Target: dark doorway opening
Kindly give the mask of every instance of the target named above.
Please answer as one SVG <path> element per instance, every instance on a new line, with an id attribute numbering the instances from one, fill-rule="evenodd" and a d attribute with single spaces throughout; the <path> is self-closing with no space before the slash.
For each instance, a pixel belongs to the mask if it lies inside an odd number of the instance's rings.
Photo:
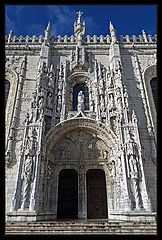
<path id="1" fill-rule="evenodd" d="M 105 219 L 108 217 L 107 212 L 107 204 L 106 189 L 105 174 L 103 170 L 97 169 L 87 170 L 87 218 L 92 219 Z"/>
<path id="2" fill-rule="evenodd" d="M 75 169 L 67 169 L 65 170 L 61 170 L 59 174 L 59 178 L 58 195 L 58 201 L 57 218 L 60 219 L 76 219 L 78 215 L 78 175 Z"/>

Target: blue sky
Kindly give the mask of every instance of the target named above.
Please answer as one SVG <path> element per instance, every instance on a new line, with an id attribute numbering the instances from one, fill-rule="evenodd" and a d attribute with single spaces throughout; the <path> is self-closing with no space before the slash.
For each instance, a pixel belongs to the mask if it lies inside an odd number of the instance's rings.
<path id="1" fill-rule="evenodd" d="M 8 34 L 10 30 L 13 30 L 16 36 L 23 35 L 23 36 L 30 35 L 28 36 L 37 35 L 35 36 L 43 35 L 49 20 L 51 21 L 52 25 L 52 35 L 62 35 L 60 36 L 69 35 L 67 36 L 73 35 L 73 26 L 75 21 L 77 17 L 76 12 L 79 10 L 83 12 L 83 19 L 86 23 L 86 34 L 91 36 L 95 35 L 99 36 L 100 35 L 106 36 L 109 32 L 109 22 L 112 22 L 117 32 L 117 35 L 137 35 L 141 34 L 143 29 L 147 34 L 151 34 L 153 35 L 157 33 L 157 9 L 156 5 L 151 5 L 146 5 L 80 5 L 66 5 L 68 6 L 60 5 L 41 5 L 6 5 L 5 10 L 6 34 Z"/>

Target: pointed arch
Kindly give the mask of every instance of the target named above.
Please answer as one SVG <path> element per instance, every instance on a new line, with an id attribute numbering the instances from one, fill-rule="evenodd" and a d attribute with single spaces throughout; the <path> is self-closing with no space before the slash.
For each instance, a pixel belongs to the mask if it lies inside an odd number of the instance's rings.
<path id="1" fill-rule="evenodd" d="M 156 65 L 152 65 L 152 66 L 147 67 L 144 72 L 144 78 L 146 89 L 146 94 L 149 107 L 152 120 L 155 130 L 156 133 L 157 115 L 157 107 L 156 109 L 157 103 L 157 70 Z"/>
<path id="2" fill-rule="evenodd" d="M 6 68 L 5 73 L 5 78 L 9 83 L 8 82 L 9 88 L 9 90 L 7 94 L 7 98 L 6 107 L 5 115 L 6 137 L 8 134 L 8 130 L 12 120 L 12 116 L 14 108 L 14 107 L 16 96 L 18 81 L 18 74 L 13 70 L 9 68 Z"/>

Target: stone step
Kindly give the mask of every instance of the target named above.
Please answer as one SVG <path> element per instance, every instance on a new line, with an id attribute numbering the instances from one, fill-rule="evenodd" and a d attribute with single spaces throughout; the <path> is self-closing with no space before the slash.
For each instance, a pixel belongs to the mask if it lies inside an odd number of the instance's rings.
<path id="1" fill-rule="evenodd" d="M 7 223 L 6 226 L 6 234 L 57 234 L 92 234 L 156 234 L 156 223 L 154 222 L 149 223 L 143 222 L 109 222 L 76 222 L 68 222 L 61 221 L 63 222 L 54 221 L 56 222 L 35 222 Z"/>

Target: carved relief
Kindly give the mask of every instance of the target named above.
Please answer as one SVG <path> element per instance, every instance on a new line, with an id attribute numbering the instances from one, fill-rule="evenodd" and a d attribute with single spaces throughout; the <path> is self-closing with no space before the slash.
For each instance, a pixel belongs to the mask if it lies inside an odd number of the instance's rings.
<path id="1" fill-rule="evenodd" d="M 27 209 L 29 205 L 31 186 L 31 184 L 34 179 L 35 167 L 36 150 L 37 146 L 37 133 L 35 129 L 33 129 L 31 135 L 27 136 L 25 144 L 24 159 L 24 161 L 22 173 L 23 186 L 22 199 L 21 210 Z"/>
<path id="2" fill-rule="evenodd" d="M 128 160 L 128 166 L 129 170 L 128 171 L 130 179 L 131 187 L 135 202 L 135 207 L 136 209 L 140 209 L 143 207 L 142 202 L 140 185 L 141 177 L 142 177 L 140 164 L 139 161 L 139 153 L 138 146 L 134 138 L 134 135 L 132 130 L 130 129 L 127 136 L 128 140 L 127 145 L 126 143 L 126 148 Z"/>
<path id="3" fill-rule="evenodd" d="M 58 161 L 65 160 L 74 161 L 83 160 L 85 161 L 90 160 L 99 161 L 97 160 L 107 161 L 108 157 L 108 150 L 106 144 L 100 139 L 88 133 L 83 131 L 78 131 L 80 132 L 73 132 L 64 138 L 59 142 L 57 144 L 51 151 L 50 155 L 50 159 L 54 161 L 54 160 Z"/>

